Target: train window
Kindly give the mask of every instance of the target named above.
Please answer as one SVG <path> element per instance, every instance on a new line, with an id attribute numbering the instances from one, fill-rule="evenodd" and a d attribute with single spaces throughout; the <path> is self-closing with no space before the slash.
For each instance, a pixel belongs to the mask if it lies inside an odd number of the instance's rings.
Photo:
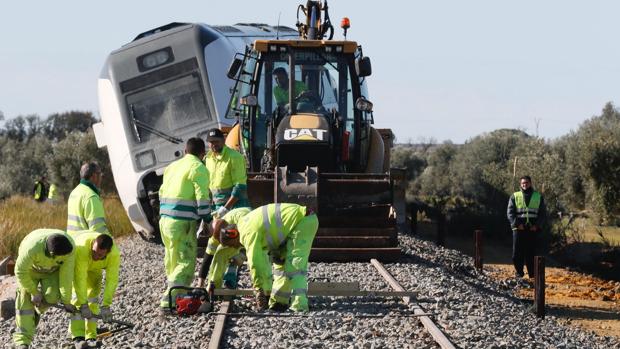
<path id="1" fill-rule="evenodd" d="M 191 74 L 155 86 L 127 96 L 128 114 L 134 130 L 134 138 L 139 144 L 157 137 L 168 139 L 175 137 L 179 131 L 211 117 L 208 111 L 203 91 L 197 74 Z"/>

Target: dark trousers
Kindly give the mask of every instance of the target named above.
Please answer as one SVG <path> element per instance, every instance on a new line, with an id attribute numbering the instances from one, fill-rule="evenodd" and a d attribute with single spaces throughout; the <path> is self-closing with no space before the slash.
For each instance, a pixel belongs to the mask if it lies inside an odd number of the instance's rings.
<path id="1" fill-rule="evenodd" d="M 516 273 L 520 275 L 524 275 L 524 264 L 526 265 L 529 277 L 534 278 L 534 257 L 536 253 L 536 246 L 537 232 L 523 231 L 516 230 L 518 231 L 513 231 L 513 247 L 512 258 Z"/>

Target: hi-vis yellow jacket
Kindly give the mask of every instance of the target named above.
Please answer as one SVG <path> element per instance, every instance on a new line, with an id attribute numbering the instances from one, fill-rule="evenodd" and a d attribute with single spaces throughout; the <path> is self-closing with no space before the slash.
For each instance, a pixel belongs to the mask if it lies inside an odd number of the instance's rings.
<path id="1" fill-rule="evenodd" d="M 241 244 L 245 247 L 251 276 L 254 288 L 266 291 L 270 291 L 272 282 L 271 275 L 271 263 L 268 256 L 269 251 L 277 252 L 281 248 L 286 247 L 286 239 L 290 232 L 306 216 L 306 207 L 297 204 L 283 203 L 271 204 L 259 207 L 241 218 L 237 224 Z"/>
<path id="2" fill-rule="evenodd" d="M 15 268 L 15 273 L 19 286 L 31 294 L 37 294 L 40 292 L 37 287 L 38 280 L 41 276 L 36 274 L 51 274 L 57 271 L 59 272 L 59 286 L 61 297 L 61 301 L 66 304 L 70 303 L 71 299 L 71 288 L 73 279 L 75 259 L 75 248 L 70 254 L 62 256 L 51 256 L 46 251 L 47 238 L 54 234 L 61 234 L 67 236 L 73 245 L 74 243 L 73 239 L 63 231 L 54 229 L 38 229 L 28 234 L 21 242 L 19 248 Z"/>
<path id="3" fill-rule="evenodd" d="M 183 220 L 197 220 L 201 218 L 207 222 L 211 222 L 209 192 L 209 174 L 205 166 L 199 158 L 191 154 L 187 154 L 183 157 L 167 166 L 164 172 L 163 181 L 159 191 L 160 203 L 160 215 Z"/>
<path id="4" fill-rule="evenodd" d="M 72 232 L 86 230 L 90 230 L 95 232 L 104 233 L 111 235 L 107 227 L 105 219 L 105 215 L 102 201 L 99 195 L 99 190 L 90 182 L 85 180 L 81 180 L 77 187 L 71 193 L 68 200 L 68 209 L 67 232 Z"/>
<path id="5" fill-rule="evenodd" d="M 95 285 L 89 285 L 88 280 L 96 280 L 100 282 L 104 269 L 106 282 L 104 290 L 102 306 L 107 306 L 111 305 L 118 283 L 120 264 L 120 252 L 115 243 L 105 259 L 97 261 L 93 260 L 91 251 L 93 242 L 100 234 L 95 232 L 85 231 L 77 234 L 74 240 L 76 248 L 74 280 L 73 281 L 74 291 L 77 297 L 77 306 L 88 303 L 96 303 L 97 300 L 91 300 L 87 299 L 87 289 Z"/>

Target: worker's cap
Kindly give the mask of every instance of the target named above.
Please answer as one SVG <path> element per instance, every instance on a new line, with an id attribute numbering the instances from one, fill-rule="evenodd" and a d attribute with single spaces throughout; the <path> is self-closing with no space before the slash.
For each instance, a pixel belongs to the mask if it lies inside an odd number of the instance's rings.
<path id="1" fill-rule="evenodd" d="M 229 242 L 233 241 L 239 237 L 239 232 L 236 225 L 234 224 L 230 224 L 220 230 L 220 242 L 225 245 Z"/>
<path id="2" fill-rule="evenodd" d="M 279 67 L 273 70 L 273 75 L 278 75 L 280 74 L 287 75 L 287 73 L 286 69 L 282 67 Z"/>
<path id="3" fill-rule="evenodd" d="M 209 130 L 207 134 L 207 141 L 219 140 L 223 140 L 224 139 L 224 135 L 222 131 L 220 129 L 216 128 L 213 128 Z"/>

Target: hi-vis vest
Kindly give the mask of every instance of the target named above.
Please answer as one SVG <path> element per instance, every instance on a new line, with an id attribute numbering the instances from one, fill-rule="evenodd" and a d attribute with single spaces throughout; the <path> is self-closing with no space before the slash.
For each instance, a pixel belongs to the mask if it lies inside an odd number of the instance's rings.
<path id="1" fill-rule="evenodd" d="M 197 220 L 201 218 L 208 222 L 212 221 L 208 188 L 209 184 L 209 174 L 205 165 L 201 162 L 199 158 L 191 154 L 187 154 L 182 158 L 175 161 L 166 167 L 163 178 L 163 182 L 159 190 L 160 202 L 160 215 L 167 216 L 175 219 L 186 220 Z"/>
<path id="2" fill-rule="evenodd" d="M 526 223 L 530 223 L 530 219 L 535 220 L 537 219 L 541 198 L 540 192 L 534 191 L 532 194 L 528 205 L 525 204 L 525 199 L 523 193 L 520 191 L 514 193 L 516 208 L 517 218 L 525 219 Z"/>
<path id="3" fill-rule="evenodd" d="M 110 235 L 105 219 L 105 214 L 102 201 L 98 193 L 89 187 L 83 179 L 71 193 L 68 200 L 68 207 L 67 230 L 72 237 L 74 233 L 78 231 L 89 230 Z"/>

